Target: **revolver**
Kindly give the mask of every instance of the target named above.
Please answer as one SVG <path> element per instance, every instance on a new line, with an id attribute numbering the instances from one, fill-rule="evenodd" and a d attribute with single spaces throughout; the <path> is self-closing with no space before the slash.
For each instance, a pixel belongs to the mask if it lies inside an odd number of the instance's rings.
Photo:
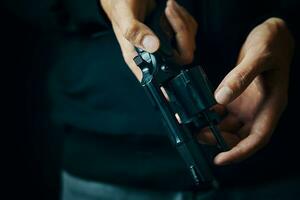
<path id="1" fill-rule="evenodd" d="M 203 70 L 200 66 L 188 67 L 181 66 L 175 62 L 174 55 L 174 37 L 164 13 L 165 3 L 158 3 L 156 9 L 146 23 L 157 35 L 161 44 L 159 50 L 154 53 L 150 53 L 138 48 L 136 50 L 138 54 L 133 60 L 141 70 L 143 75 L 141 83 L 153 104 L 160 111 L 164 123 L 168 130 L 167 132 L 171 141 L 186 164 L 196 186 L 205 185 L 209 185 L 215 188 L 218 187 L 218 182 L 213 172 L 211 161 L 205 150 L 203 145 L 198 142 L 195 136 L 195 132 L 207 127 L 210 129 L 217 142 L 217 146 L 220 151 L 227 151 L 228 147 L 223 138 L 217 126 L 220 120 L 220 116 L 215 112 L 211 108 L 216 104 L 210 84 Z"/>

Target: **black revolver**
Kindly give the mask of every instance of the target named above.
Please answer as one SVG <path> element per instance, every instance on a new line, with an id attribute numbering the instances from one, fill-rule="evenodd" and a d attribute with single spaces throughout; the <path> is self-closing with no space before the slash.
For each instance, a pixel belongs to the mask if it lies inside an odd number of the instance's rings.
<path id="1" fill-rule="evenodd" d="M 195 131 L 203 129 L 205 127 L 209 127 L 217 142 L 220 151 L 227 151 L 228 147 L 216 126 L 221 118 L 211 109 L 216 103 L 210 85 L 204 72 L 200 66 L 186 68 L 177 64 L 174 60 L 173 51 L 174 44 L 171 30 L 164 14 L 165 3 L 160 3 L 146 24 L 156 33 L 160 40 L 160 49 L 154 53 L 149 53 L 140 49 L 136 48 L 138 54 L 133 60 L 142 71 L 143 75 L 141 82 L 154 105 L 160 110 L 164 123 L 168 129 L 168 135 L 172 142 L 187 165 L 196 185 L 210 185 L 214 187 L 218 187 L 218 183 L 212 171 L 211 162 L 205 152 L 203 147 L 194 136 Z"/>

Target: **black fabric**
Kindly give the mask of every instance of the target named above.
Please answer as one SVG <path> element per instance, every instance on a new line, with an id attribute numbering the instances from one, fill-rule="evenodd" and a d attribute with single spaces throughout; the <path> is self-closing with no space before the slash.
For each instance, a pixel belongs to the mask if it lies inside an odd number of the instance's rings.
<path id="1" fill-rule="evenodd" d="M 159 146 L 159 152 L 169 152 L 160 154 L 156 151 L 152 152 L 151 163 L 160 163 L 161 165 L 150 164 L 141 157 L 135 156 L 142 143 L 155 135 L 161 138 L 165 137 L 165 130 L 161 122 L 159 113 L 154 110 L 143 90 L 124 62 L 116 39 L 111 31 L 100 32 L 95 30 L 94 32 L 77 32 L 71 31 L 72 35 L 64 35 L 56 43 L 54 58 L 49 75 L 49 84 L 52 113 L 51 118 L 58 124 L 71 126 L 75 130 L 79 129 L 81 133 L 69 131 L 66 137 L 64 156 L 64 168 L 74 174 L 96 180 L 148 187 L 155 185 L 160 188 L 176 188 L 181 187 L 186 188 L 192 183 L 187 179 L 185 166 L 177 158 L 176 152 L 172 152 L 166 139 L 164 144 Z M 234 67 L 239 50 L 248 33 L 257 25 L 270 17 L 274 16 L 280 10 L 278 4 L 274 4 L 269 1 L 208 1 L 181 1 L 190 12 L 194 13 L 199 23 L 199 33 L 197 39 L 198 48 L 196 54 L 195 63 L 201 63 L 213 83 L 216 87 L 226 73 Z M 220 176 L 226 184 L 231 183 L 239 183 L 240 179 L 258 181 L 250 175 L 245 176 L 249 166 L 254 167 L 262 179 L 275 174 L 271 173 L 263 173 L 264 169 L 277 162 L 262 162 L 260 169 L 253 163 L 261 162 L 264 157 L 274 150 L 270 149 L 240 166 L 235 166 L 220 170 Z M 75 18 L 76 12 L 69 14 L 76 22 L 78 29 L 82 30 L 82 24 L 88 24 L 89 18 L 80 13 Z M 138 143 L 128 143 L 124 137 L 140 138 Z M 116 139 L 107 139 L 107 136 L 112 136 Z M 157 147 L 157 143 L 153 143 L 153 149 Z M 122 178 L 115 177 L 120 172 Z M 78 10 L 80 2 L 76 1 Z M 167 168 L 169 173 L 164 173 Z M 180 174 L 179 178 L 174 174 Z M 97 21 L 96 18 L 90 21 Z M 174 162 L 174 166 L 169 166 Z M 234 179 L 231 174 L 235 174 Z"/>
<path id="2" fill-rule="evenodd" d="M 140 200 L 153 200 L 151 199 L 160 200 L 254 200 L 295 200 L 300 194 L 299 187 L 300 181 L 300 177 L 294 177 L 290 179 L 282 179 L 272 182 L 245 187 L 246 186 L 239 186 L 235 188 L 225 188 L 217 190 L 203 191 L 181 191 L 183 190 L 171 191 L 145 190 L 128 187 L 121 185 L 117 185 L 100 182 L 96 182 L 71 175 L 66 172 L 62 172 L 63 188 L 62 200 L 117 200 L 121 199 Z"/>
<path id="3" fill-rule="evenodd" d="M 85 5 L 79 0 L 73 2 L 65 0 L 65 11 L 69 17 L 69 27 L 77 27 L 77 32 L 72 32 L 72 28 L 67 29 L 74 34 L 72 38 L 68 35 L 57 42 L 57 51 L 50 76 L 50 94 L 53 104 L 53 119 L 61 124 L 65 123 L 80 128 L 101 133 L 118 134 L 128 133 L 137 134 L 160 134 L 165 131 L 159 119 L 159 113 L 154 111 L 144 93 L 124 62 L 116 40 L 112 32 L 99 32 L 99 27 L 105 30 L 110 28 L 105 25 L 105 16 L 103 12 L 98 15 L 93 15 L 99 6 L 94 0 Z M 199 23 L 199 33 L 197 39 L 198 48 L 195 57 L 195 63 L 202 64 L 214 86 L 217 86 L 227 72 L 235 66 L 238 52 L 248 33 L 257 25 L 279 11 L 278 5 L 267 1 L 250 0 L 241 2 L 236 0 L 230 1 L 187 1 L 180 1 L 197 19 Z M 282 13 L 287 13 L 286 9 Z"/>
<path id="4" fill-rule="evenodd" d="M 100 134 L 106 133 L 107 134 L 160 134 L 164 131 L 159 114 L 153 108 L 143 89 L 128 68 L 123 59 L 113 32 L 109 31 L 95 37 L 68 36 L 60 38 L 56 42 L 53 64 L 49 72 L 49 96 L 51 99 L 51 117 L 56 123 L 71 125 L 75 127 L 89 131 L 94 131 Z"/>
<path id="5" fill-rule="evenodd" d="M 65 146 L 63 155 L 64 157 L 63 168 L 70 173 L 79 177 L 83 177 L 89 180 L 104 182 L 127 186 L 133 186 L 139 188 L 146 188 L 154 190 L 189 190 L 193 189 L 193 181 L 188 173 L 183 162 L 168 140 L 167 136 L 147 136 L 147 139 L 140 136 L 126 135 L 100 135 L 94 132 L 88 132 L 85 130 L 75 129 L 71 127 L 65 127 Z"/>
<path id="6" fill-rule="evenodd" d="M 156 139 L 150 147 L 153 151 L 158 146 L 155 156 L 162 152 L 168 152 L 159 156 L 150 163 L 146 162 L 148 168 L 143 168 L 136 174 L 139 178 L 130 180 L 136 172 L 134 166 L 148 156 L 135 156 L 138 149 L 153 137 L 165 137 L 165 130 L 161 123 L 159 114 L 153 108 L 143 90 L 124 62 L 118 45 L 107 20 L 97 1 L 84 1 L 54 0 L 32 1 L 13 0 L 4 2 L 3 7 L 10 15 L 27 25 L 15 30 L 13 37 L 28 31 L 28 25 L 39 37 L 33 35 L 36 49 L 33 56 L 28 52 L 26 64 L 31 65 L 31 59 L 40 61 L 35 64 L 39 70 L 44 69 L 48 74 L 47 87 L 42 84 L 37 86 L 40 90 L 47 91 L 50 101 L 47 105 L 51 111 L 51 121 L 60 126 L 68 125 L 80 130 L 80 134 L 76 131 L 60 132 L 67 135 L 64 151 L 64 167 L 69 171 L 78 176 L 110 182 L 120 181 L 115 178 L 115 172 L 119 170 L 119 166 L 125 163 L 132 176 L 127 177 L 132 185 L 140 184 L 146 186 L 159 182 L 165 184 L 176 185 L 180 180 L 189 184 L 187 172 L 184 166 L 165 138 L 158 145 Z M 299 6 L 299 1 L 233 0 L 228 1 L 214 0 L 179 0 L 196 17 L 199 23 L 199 33 L 197 39 L 197 48 L 195 63 L 201 63 L 215 87 L 228 71 L 234 67 L 239 49 L 250 30 L 255 26 L 272 15 L 282 17 L 286 20 L 296 39 L 298 38 L 297 13 Z M 285 113 L 269 146 L 264 150 L 242 164 L 234 167 L 229 174 L 226 168 L 220 175 L 226 184 L 239 184 L 243 182 L 256 182 L 260 179 L 275 178 L 297 170 L 297 135 L 292 133 L 297 133 L 298 128 L 294 116 L 299 101 L 296 96 L 298 92 L 297 84 L 299 80 L 297 76 L 297 69 L 292 66 L 292 77 L 290 105 Z M 26 48 L 27 43 L 22 39 L 16 46 L 21 45 L 24 51 L 32 49 Z M 139 138 L 133 143 L 123 142 L 125 137 L 132 138 Z M 171 168 L 169 175 L 175 179 L 167 179 L 163 172 Z M 106 140 L 107 136 L 112 136 L 116 140 Z M 167 168 L 159 168 L 159 162 Z M 50 129 L 52 136 L 58 134 Z M 127 157 L 120 156 L 121 150 Z M 14 58 L 17 64 L 22 61 Z M 149 183 L 143 182 L 148 178 Z M 123 167 L 122 174 L 126 173 Z M 40 109 L 41 113 L 47 111 Z M 286 135 L 292 135 L 292 139 Z M 109 169 L 109 165 L 115 166 Z"/>

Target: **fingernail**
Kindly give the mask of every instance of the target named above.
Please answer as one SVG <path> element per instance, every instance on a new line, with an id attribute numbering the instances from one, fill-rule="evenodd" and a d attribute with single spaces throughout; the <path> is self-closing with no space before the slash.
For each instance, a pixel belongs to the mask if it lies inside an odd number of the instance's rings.
<path id="1" fill-rule="evenodd" d="M 150 53 L 155 52 L 158 48 L 158 42 L 157 38 L 151 35 L 148 35 L 144 36 L 144 37 L 142 41 L 142 44 L 145 49 L 146 50 L 150 52 Z"/>
<path id="2" fill-rule="evenodd" d="M 225 86 L 223 87 L 218 91 L 217 92 L 215 95 L 215 97 L 216 101 L 220 104 L 227 104 L 230 100 L 232 97 L 233 93 L 232 89 L 228 88 L 230 87 Z"/>

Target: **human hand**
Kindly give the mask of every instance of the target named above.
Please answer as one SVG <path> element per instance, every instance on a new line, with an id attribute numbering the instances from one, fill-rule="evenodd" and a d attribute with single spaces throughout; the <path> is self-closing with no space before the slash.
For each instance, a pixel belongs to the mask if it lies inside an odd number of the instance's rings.
<path id="1" fill-rule="evenodd" d="M 102 6 L 112 24 L 113 29 L 120 46 L 124 60 L 138 79 L 141 80 L 142 74 L 140 70 L 133 61 L 133 59 L 137 54 L 134 48 L 135 46 L 151 53 L 157 51 L 159 47 L 159 39 L 152 30 L 143 23 L 145 18 L 155 7 L 155 0 L 99 0 Z M 177 45 L 176 53 L 177 57 L 177 61 L 181 64 L 188 64 L 192 62 L 196 45 L 195 44 L 195 38 L 197 30 L 197 24 L 193 17 L 181 6 L 176 3 L 175 0 L 168 0 L 165 12 L 167 18 L 176 35 Z"/>
<path id="2" fill-rule="evenodd" d="M 288 98 L 289 67 L 293 53 L 293 48 L 294 44 L 293 39 L 286 26 L 284 21 L 278 18 L 270 18 L 253 29 L 247 38 L 241 49 L 237 62 L 237 66 L 225 77 L 215 92 L 215 97 L 218 103 L 224 106 L 227 110 L 228 114 L 220 124 L 220 129 L 225 139 L 232 149 L 226 152 L 223 152 L 216 156 L 214 162 L 218 165 L 222 165 L 240 161 L 250 156 L 267 144 L 278 121 L 280 116 L 287 104 Z M 206 130 L 201 138 L 209 142 L 214 142 L 212 136 Z"/>

